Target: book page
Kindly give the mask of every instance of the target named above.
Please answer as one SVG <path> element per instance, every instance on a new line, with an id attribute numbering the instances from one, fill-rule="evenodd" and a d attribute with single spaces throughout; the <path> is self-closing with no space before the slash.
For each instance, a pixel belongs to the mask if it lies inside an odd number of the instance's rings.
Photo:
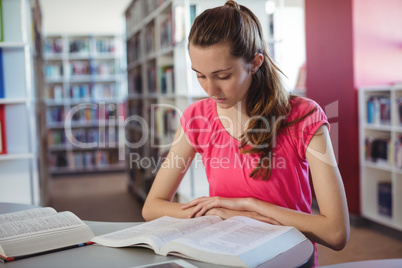
<path id="1" fill-rule="evenodd" d="M 149 222 L 125 229 L 100 236 L 94 238 L 92 241 L 99 244 L 106 246 L 121 247 L 130 246 L 136 243 L 147 243 L 150 239 L 154 244 L 154 250 L 161 247 L 164 243 L 185 235 L 192 232 L 221 221 L 220 217 L 214 216 L 209 216 L 191 219 L 181 219 L 165 216 Z M 139 239 L 141 238 L 148 238 L 146 239 Z"/>
<path id="2" fill-rule="evenodd" d="M 86 224 L 80 220 L 77 216 L 70 212 L 63 212 L 55 214 L 41 217 L 10 222 L 0 223 L 0 242 L 25 236 L 29 235 L 46 233 L 46 232 L 72 228 L 82 226 L 86 226 Z"/>
<path id="3" fill-rule="evenodd" d="M 30 219 L 44 216 L 48 215 L 52 215 L 57 213 L 56 210 L 50 207 L 46 207 L 44 208 L 35 208 L 16 212 L 0 214 L 0 224 L 7 222 L 17 221 L 26 219 Z"/>
<path id="4" fill-rule="evenodd" d="M 237 256 L 246 263 L 255 261 L 262 257 L 264 261 L 305 240 L 307 238 L 293 227 L 282 226 L 278 226 L 265 223 L 245 217 L 237 216 L 205 228 L 181 238 L 177 239 L 166 244 L 161 248 L 161 253 L 166 254 L 170 251 L 182 253 L 193 259 L 204 261 L 209 261 L 215 257 L 216 263 L 221 264 L 225 263 L 218 263 L 224 260 L 223 255 Z M 282 244 L 277 242 L 276 238 L 283 240 Z M 295 235 L 287 235 L 287 233 L 293 234 Z"/>

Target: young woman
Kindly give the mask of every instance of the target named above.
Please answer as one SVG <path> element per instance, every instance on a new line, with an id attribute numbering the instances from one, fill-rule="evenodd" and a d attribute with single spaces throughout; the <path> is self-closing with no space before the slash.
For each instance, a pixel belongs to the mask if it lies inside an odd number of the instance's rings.
<path id="1" fill-rule="evenodd" d="M 210 98 L 192 104 L 185 110 L 172 147 L 154 182 L 143 208 L 143 218 L 150 220 L 166 215 L 185 218 L 216 214 L 224 219 L 237 215 L 242 215 L 273 224 L 295 226 L 311 240 L 339 251 L 345 246 L 349 236 L 349 218 L 342 180 L 337 166 L 329 136 L 329 124 L 323 110 L 312 100 L 289 95 L 281 83 L 279 70 L 268 54 L 259 21 L 249 9 L 232 1 L 227 1 L 225 5 L 204 11 L 194 22 L 189 37 L 189 53 L 193 69 L 197 75 L 199 82 Z M 198 198 L 186 204 L 177 203 L 172 201 L 179 185 L 189 165 L 197 152 L 202 155 L 210 188 L 210 196 Z M 320 212 L 319 216 L 311 214 L 311 190 L 309 180 L 309 168 Z"/>

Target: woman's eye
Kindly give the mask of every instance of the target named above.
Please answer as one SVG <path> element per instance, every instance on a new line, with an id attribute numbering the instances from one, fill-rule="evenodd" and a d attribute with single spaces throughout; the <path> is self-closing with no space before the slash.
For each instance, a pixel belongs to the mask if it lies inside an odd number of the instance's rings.
<path id="1" fill-rule="evenodd" d="M 202 79 L 206 77 L 204 76 L 197 76 L 198 79 Z"/>
<path id="2" fill-rule="evenodd" d="M 218 77 L 218 78 L 222 80 L 225 80 L 230 78 L 230 75 L 226 75 L 228 76 Z"/>

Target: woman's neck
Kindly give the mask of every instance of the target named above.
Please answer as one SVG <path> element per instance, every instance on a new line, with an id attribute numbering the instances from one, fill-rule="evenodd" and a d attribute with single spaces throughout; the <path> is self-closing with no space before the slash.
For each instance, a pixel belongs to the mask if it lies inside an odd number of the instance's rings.
<path id="1" fill-rule="evenodd" d="M 239 104 L 232 107 L 228 109 L 221 109 L 217 104 L 217 113 L 220 118 L 221 123 L 230 135 L 239 140 L 242 134 L 246 129 L 249 118 L 245 110 L 245 107 L 239 103 Z"/>

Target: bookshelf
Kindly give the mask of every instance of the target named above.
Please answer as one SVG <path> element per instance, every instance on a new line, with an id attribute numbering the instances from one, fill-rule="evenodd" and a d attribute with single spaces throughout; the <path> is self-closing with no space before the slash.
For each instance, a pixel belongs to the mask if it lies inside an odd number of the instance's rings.
<path id="1" fill-rule="evenodd" d="M 148 0 L 133 0 L 125 11 L 126 27 L 127 71 L 128 87 L 126 138 L 127 142 L 126 151 L 127 170 L 129 183 L 127 187 L 141 199 L 145 199 L 160 166 L 170 147 L 179 123 L 180 116 L 188 105 L 207 96 L 199 84 L 195 74 L 192 70 L 187 48 L 187 38 L 192 22 L 196 16 L 206 9 L 222 5 L 225 1 Z M 185 176 L 178 190 L 178 198 L 180 202 L 187 202 L 197 197 L 210 194 L 204 168 L 201 157 L 198 153 L 191 166 Z M 265 1 L 237 1 L 248 6 L 261 20 L 262 25 L 268 25 L 265 12 Z"/>
<path id="2" fill-rule="evenodd" d="M 0 47 L 0 172 L 0 202 L 10 202 L 39 205 L 41 202 L 38 160 L 37 140 L 35 90 L 36 78 L 40 76 L 33 67 L 40 63 L 37 44 L 40 40 L 40 28 L 35 27 L 41 23 L 40 9 L 38 1 L 18 0 L 1 0 L 0 21 L 1 34 Z"/>
<path id="3" fill-rule="evenodd" d="M 361 208 L 362 216 L 379 223 L 398 230 L 402 230 L 402 116 L 402 85 L 395 85 L 389 86 L 367 87 L 359 89 L 360 159 L 361 167 L 360 178 Z"/>
<path id="4" fill-rule="evenodd" d="M 124 153 L 119 136 L 124 135 L 124 127 L 121 123 L 125 116 L 125 107 L 124 100 L 126 92 L 125 78 L 122 72 L 124 55 L 121 44 L 121 37 L 109 34 L 99 35 L 75 35 L 51 35 L 45 37 L 44 50 L 45 66 L 44 70 L 46 81 L 44 96 L 46 108 L 47 145 L 49 164 L 49 172 L 54 175 L 62 174 L 87 173 L 103 171 L 124 171 L 125 167 L 124 161 L 119 161 Z"/>

